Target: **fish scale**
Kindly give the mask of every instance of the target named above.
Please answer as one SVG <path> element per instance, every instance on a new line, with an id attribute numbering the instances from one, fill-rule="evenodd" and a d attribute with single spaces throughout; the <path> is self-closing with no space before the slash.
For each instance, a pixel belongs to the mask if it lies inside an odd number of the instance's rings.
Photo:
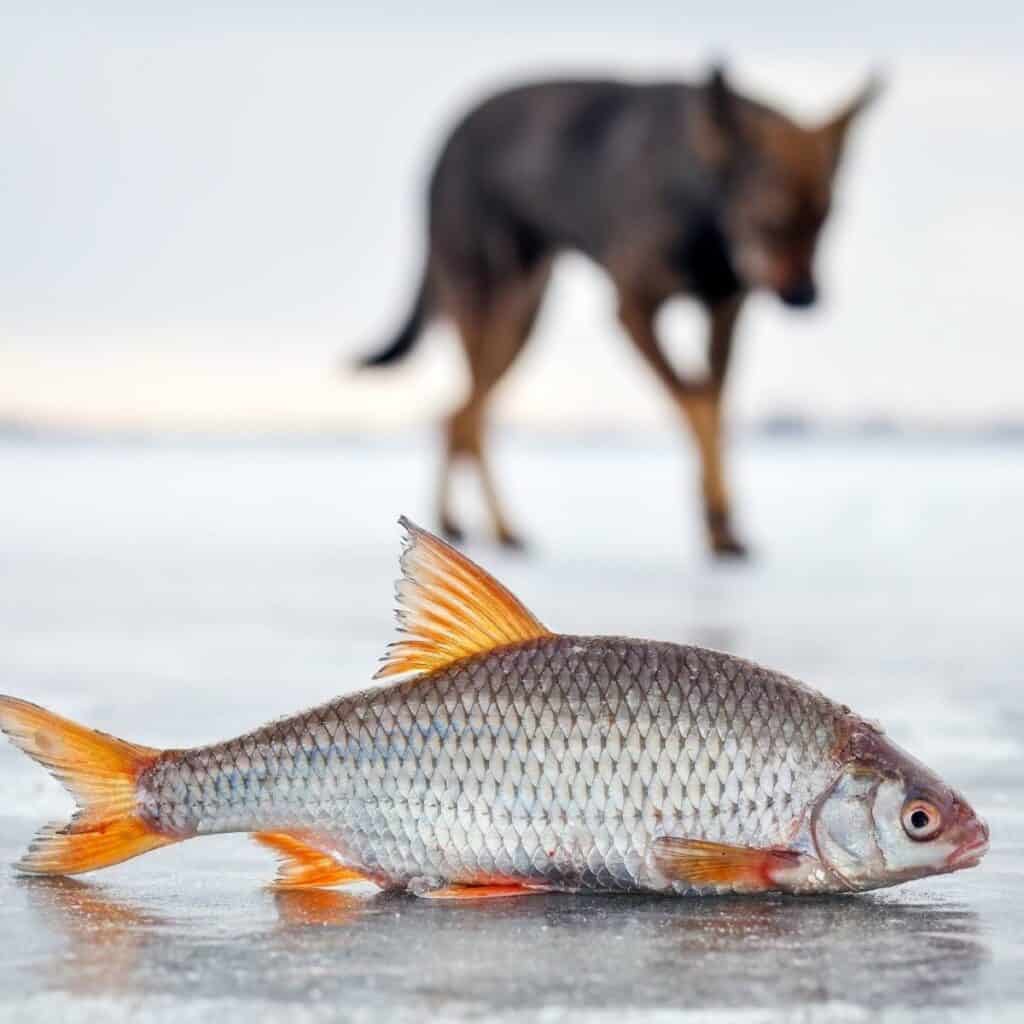
<path id="1" fill-rule="evenodd" d="M 650 842 L 664 834 L 763 847 L 785 845 L 812 802 L 828 784 L 840 723 L 850 712 L 792 680 L 733 657 L 686 646 L 624 639 L 552 636 L 477 655 L 423 679 L 352 695 L 226 743 L 165 755 L 140 778 L 140 802 L 153 828 L 184 834 L 305 829 L 330 840 L 350 867 L 398 885 L 428 880 L 516 877 L 573 889 L 626 890 L 676 888 L 649 863 Z"/>

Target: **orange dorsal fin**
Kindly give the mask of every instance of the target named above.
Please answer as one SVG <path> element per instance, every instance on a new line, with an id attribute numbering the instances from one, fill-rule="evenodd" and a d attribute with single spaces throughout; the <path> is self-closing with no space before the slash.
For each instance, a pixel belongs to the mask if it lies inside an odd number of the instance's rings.
<path id="1" fill-rule="evenodd" d="M 319 847 L 304 834 L 287 832 L 252 832 L 253 839 L 272 850 L 279 857 L 279 870 L 273 886 L 279 889 L 294 889 L 326 887 L 367 880 L 364 875 L 341 864 L 333 854 Z"/>
<path id="2" fill-rule="evenodd" d="M 402 517 L 399 521 L 405 531 L 404 546 L 400 563 L 402 574 L 396 588 L 399 628 L 404 637 L 391 644 L 375 678 L 434 671 L 461 659 L 504 646 L 550 635 L 548 631 L 511 592 L 475 563 L 438 538 Z"/>
<path id="3" fill-rule="evenodd" d="M 160 757 L 161 751 L 127 742 L 76 724 L 32 703 L 7 696 L 0 696 L 0 728 L 16 746 L 50 771 L 74 797 L 79 809 L 68 823 L 50 823 L 38 832 L 22 860 L 16 866 L 23 872 L 37 874 L 74 874 L 112 865 L 148 851 L 178 841 L 179 837 L 161 835 L 139 816 L 137 787 L 139 776 Z"/>
<path id="4" fill-rule="evenodd" d="M 699 840 L 662 837 L 654 841 L 654 861 L 659 870 L 668 878 L 698 887 L 721 888 L 755 892 L 778 888 L 779 876 L 799 863 L 801 855 L 795 851 L 738 846 Z"/>

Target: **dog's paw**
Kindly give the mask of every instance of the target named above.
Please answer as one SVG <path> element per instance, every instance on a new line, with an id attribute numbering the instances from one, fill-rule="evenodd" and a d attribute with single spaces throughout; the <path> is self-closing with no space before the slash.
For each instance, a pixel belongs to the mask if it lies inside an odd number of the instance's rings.
<path id="1" fill-rule="evenodd" d="M 730 525 L 727 515 L 719 513 L 708 513 L 709 542 L 712 552 L 716 557 L 724 559 L 742 559 L 747 557 L 749 553 L 747 546 L 737 538 Z"/>
<path id="2" fill-rule="evenodd" d="M 731 559 L 740 560 L 748 558 L 750 554 L 749 548 L 743 543 L 735 538 L 727 538 L 715 542 L 712 548 L 714 555 L 718 558 L 723 559 Z"/>
<path id="3" fill-rule="evenodd" d="M 525 540 L 518 534 L 506 528 L 498 530 L 497 539 L 500 545 L 507 550 L 520 552 L 525 550 L 526 546 Z"/>
<path id="4" fill-rule="evenodd" d="M 439 525 L 441 534 L 446 541 L 453 544 L 461 544 L 465 538 L 465 534 L 462 528 L 452 521 L 444 518 Z"/>

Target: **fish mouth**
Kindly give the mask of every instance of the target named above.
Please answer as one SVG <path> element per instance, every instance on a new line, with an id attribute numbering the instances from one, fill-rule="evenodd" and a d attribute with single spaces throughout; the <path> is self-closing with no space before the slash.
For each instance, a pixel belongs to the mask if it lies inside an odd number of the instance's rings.
<path id="1" fill-rule="evenodd" d="M 947 858 L 947 867 L 951 870 L 955 870 L 974 867 L 978 865 L 983 857 L 989 851 L 989 843 L 987 835 L 971 839 L 957 847 Z"/>

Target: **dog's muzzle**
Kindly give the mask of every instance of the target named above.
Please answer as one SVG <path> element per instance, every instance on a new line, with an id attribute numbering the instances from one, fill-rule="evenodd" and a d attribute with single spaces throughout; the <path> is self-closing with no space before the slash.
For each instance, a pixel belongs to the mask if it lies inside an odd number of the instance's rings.
<path id="1" fill-rule="evenodd" d="M 782 302 L 788 306 L 796 308 L 805 308 L 814 304 L 818 296 L 816 286 L 812 280 L 805 280 L 794 284 L 779 291 L 779 296 Z"/>

